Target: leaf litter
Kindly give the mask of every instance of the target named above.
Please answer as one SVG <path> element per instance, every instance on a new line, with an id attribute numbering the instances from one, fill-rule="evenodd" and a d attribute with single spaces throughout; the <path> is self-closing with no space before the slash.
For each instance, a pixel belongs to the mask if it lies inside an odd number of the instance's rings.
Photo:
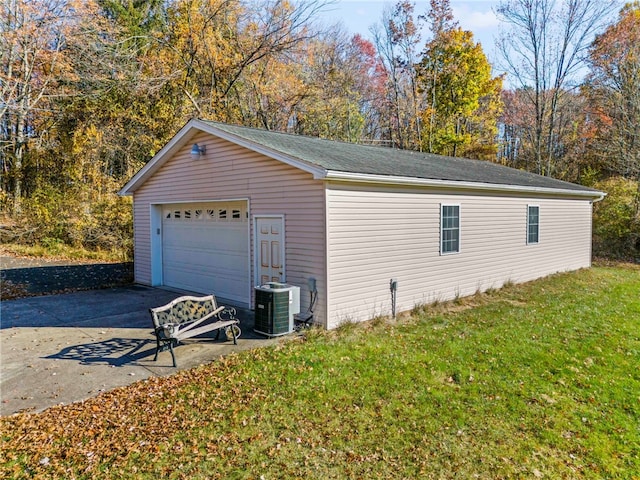
<path id="1" fill-rule="evenodd" d="M 237 360 L 232 356 L 211 364 L 180 372 L 170 377 L 152 377 L 126 387 L 117 388 L 82 402 L 54 407 L 40 413 L 22 413 L 0 418 L 3 446 L 0 452 L 0 478 L 64 478 L 70 467 L 76 468 L 82 464 L 87 473 L 93 472 L 97 465 L 108 464 L 111 468 L 127 465 L 133 456 L 156 455 L 159 451 L 187 449 L 183 443 L 175 441 L 176 433 L 189 431 L 201 427 L 203 421 L 214 422 L 228 411 L 232 411 L 239 398 L 247 397 L 248 392 L 236 385 L 229 388 L 229 378 L 239 376 Z M 209 446 L 207 454 L 211 454 L 224 443 L 224 436 Z M 17 476 L 13 468 L 19 464 L 28 465 L 28 470 Z M 193 388 L 195 384 L 205 386 L 206 390 L 198 391 Z M 193 409 L 198 409 L 198 415 L 193 415 Z"/>

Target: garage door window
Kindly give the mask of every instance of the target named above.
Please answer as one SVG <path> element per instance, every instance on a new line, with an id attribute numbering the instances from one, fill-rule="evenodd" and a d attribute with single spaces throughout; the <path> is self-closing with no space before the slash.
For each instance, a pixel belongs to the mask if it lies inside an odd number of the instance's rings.
<path id="1" fill-rule="evenodd" d="M 189 220 L 204 221 L 241 222 L 247 218 L 248 216 L 246 208 L 241 207 L 237 208 L 198 209 L 189 208 L 181 209 L 172 208 L 164 210 L 164 218 L 168 220 L 172 220 L 191 221 Z"/>

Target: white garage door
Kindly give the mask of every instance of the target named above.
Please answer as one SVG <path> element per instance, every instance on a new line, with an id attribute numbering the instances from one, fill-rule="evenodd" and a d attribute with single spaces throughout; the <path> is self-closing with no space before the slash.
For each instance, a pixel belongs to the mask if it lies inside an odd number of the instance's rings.
<path id="1" fill-rule="evenodd" d="M 249 238 L 247 201 L 194 204 L 184 204 L 164 205 L 163 210 L 162 246 L 163 258 L 163 283 L 167 286 L 207 294 L 212 293 L 221 298 L 249 305 Z"/>

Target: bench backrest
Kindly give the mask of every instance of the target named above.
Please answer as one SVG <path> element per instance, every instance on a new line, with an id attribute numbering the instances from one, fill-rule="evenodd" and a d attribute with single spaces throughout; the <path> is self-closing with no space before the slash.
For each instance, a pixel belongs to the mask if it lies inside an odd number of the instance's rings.
<path id="1" fill-rule="evenodd" d="M 217 307 L 215 297 L 212 295 L 202 297 L 186 296 L 177 298 L 165 306 L 150 309 L 155 327 L 159 327 L 165 324 L 169 324 L 182 323 L 199 319 L 215 311 Z"/>

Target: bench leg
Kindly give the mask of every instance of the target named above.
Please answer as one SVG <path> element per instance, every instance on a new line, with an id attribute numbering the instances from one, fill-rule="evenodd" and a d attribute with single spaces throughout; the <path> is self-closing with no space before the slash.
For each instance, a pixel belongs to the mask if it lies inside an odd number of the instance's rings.
<path id="1" fill-rule="evenodd" d="M 164 340 L 165 345 L 161 345 L 160 337 L 156 334 L 156 339 L 157 345 L 155 355 L 153 361 L 157 361 L 158 355 L 160 351 L 166 349 L 166 343 L 168 343 L 173 362 L 173 367 L 177 367 L 177 365 L 174 350 L 174 344 L 178 345 L 176 339 L 169 339 L 169 341 Z"/>
<path id="2" fill-rule="evenodd" d="M 160 352 L 160 339 L 158 335 L 156 333 L 156 339 L 157 345 L 155 355 L 153 361 L 157 361 L 159 350 Z"/>
<path id="3" fill-rule="evenodd" d="M 172 356 L 173 363 L 173 367 L 177 367 L 177 365 L 174 350 L 174 342 L 172 339 L 169 344 L 171 356 Z"/>

